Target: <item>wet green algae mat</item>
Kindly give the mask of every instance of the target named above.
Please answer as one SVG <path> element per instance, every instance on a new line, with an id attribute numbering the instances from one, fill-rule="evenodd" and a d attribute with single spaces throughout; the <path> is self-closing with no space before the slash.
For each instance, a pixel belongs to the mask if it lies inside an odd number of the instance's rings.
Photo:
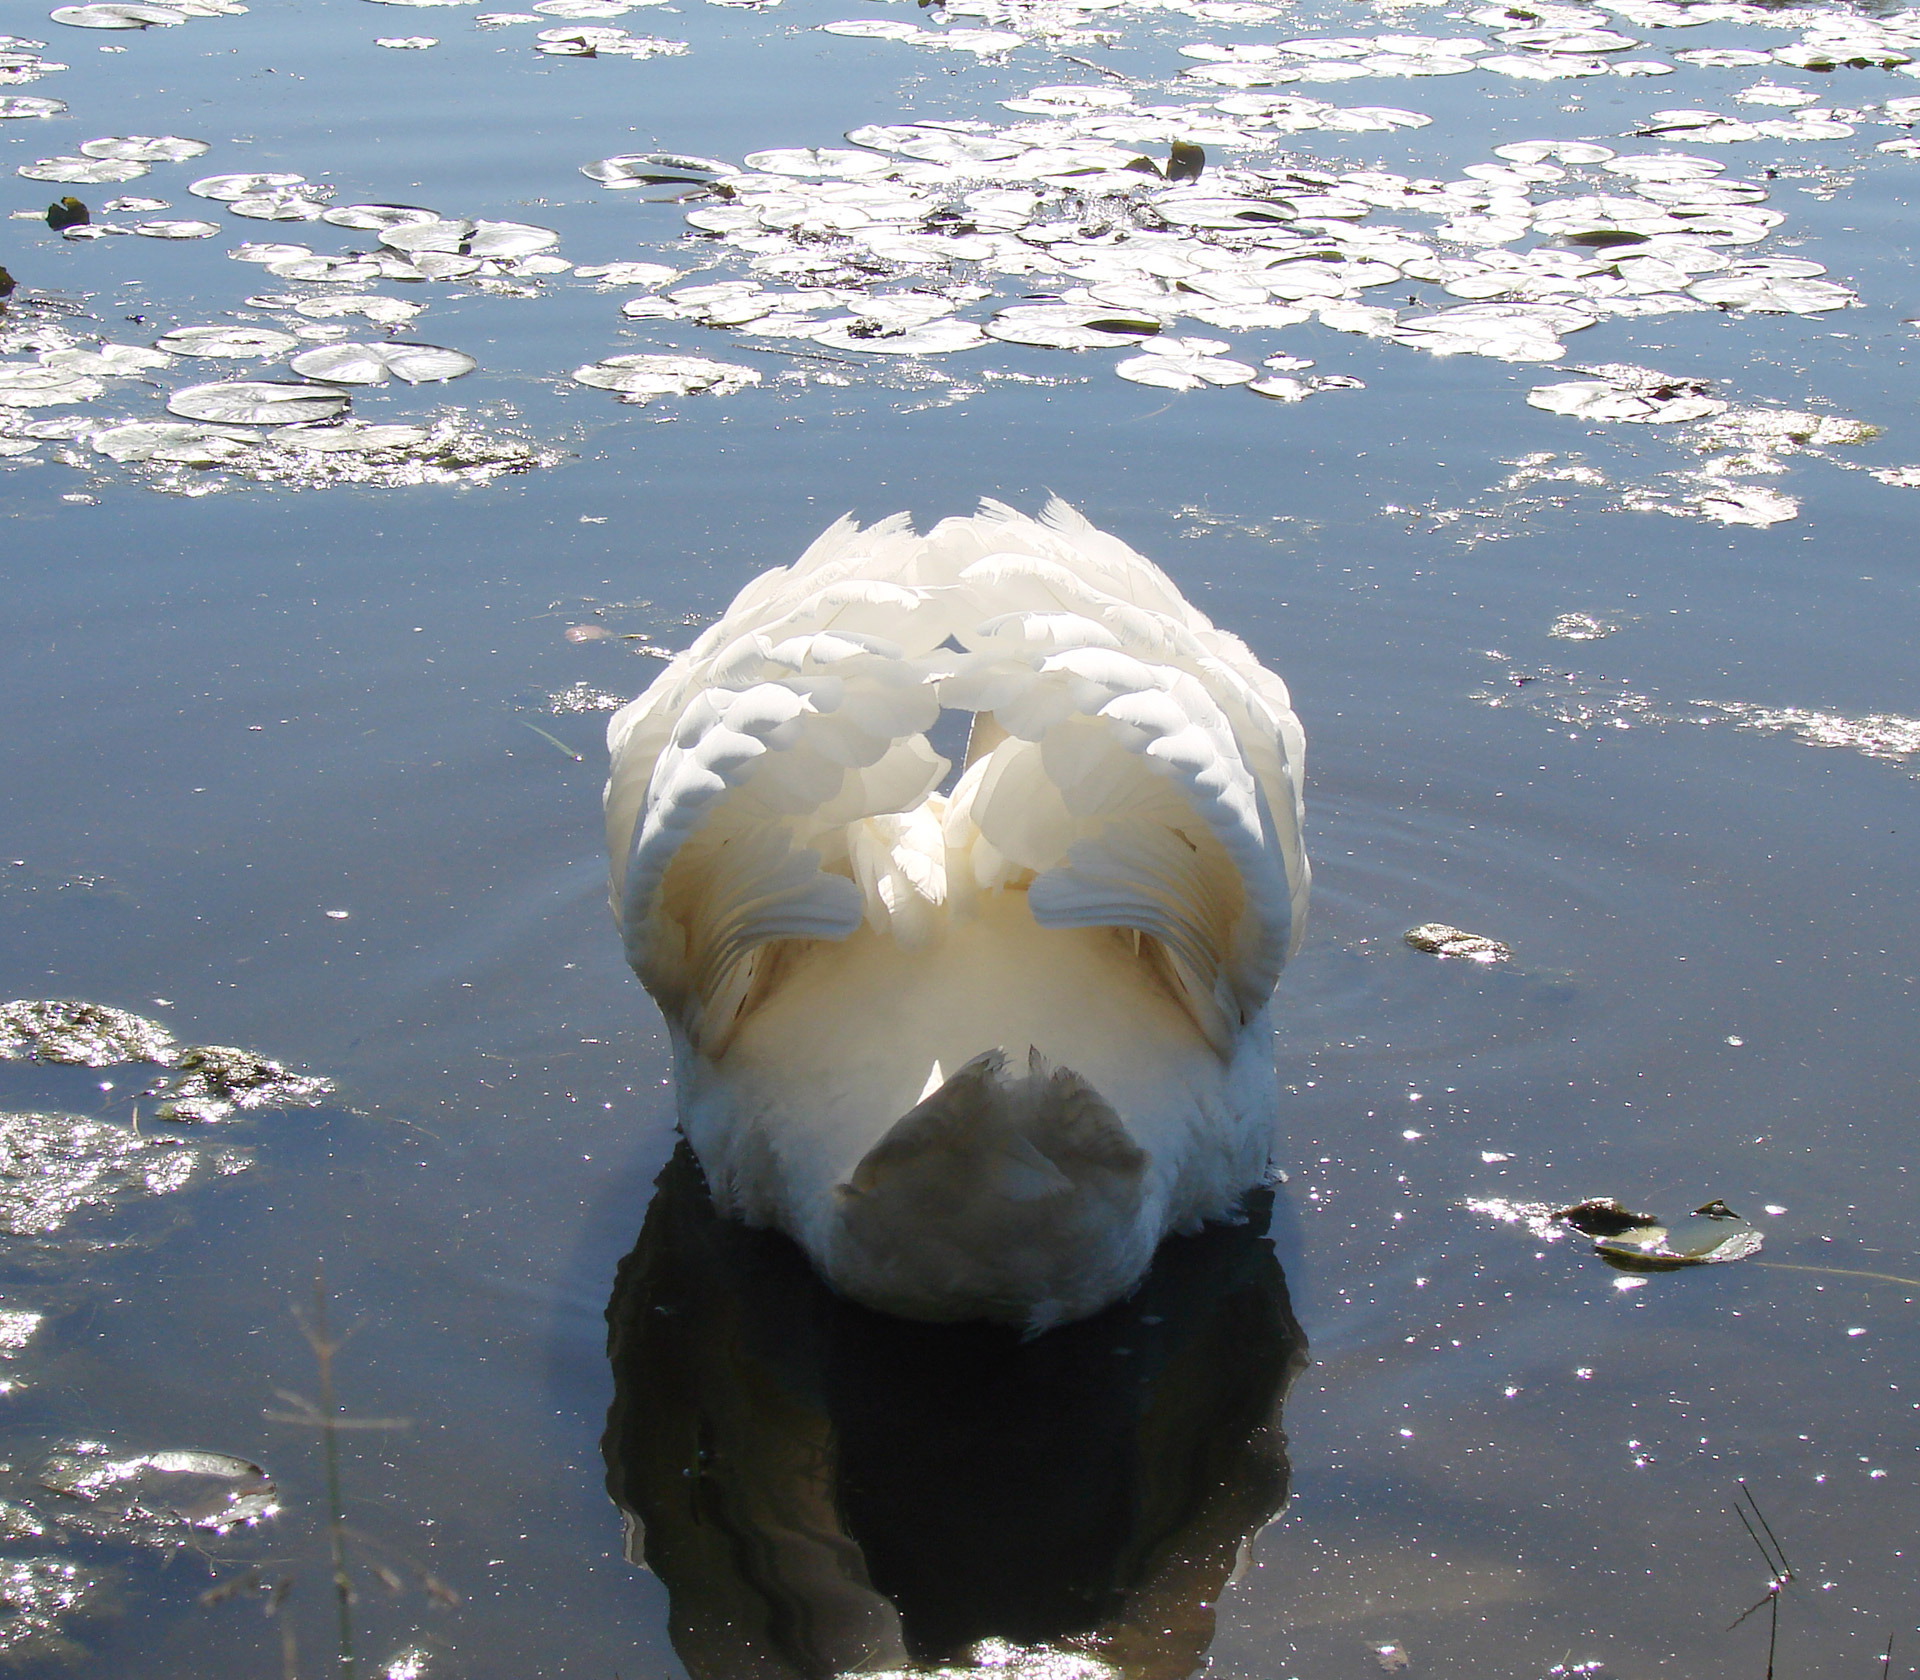
<path id="1" fill-rule="evenodd" d="M 1920 21 L 1900 9 L 1741 6 L 833 5 L 196 3 L 19 13 L 0 55 L 14 287 L 0 323 L 0 467 L 6 474 L 4 998 L 0 1040 L 0 1653 L 27 1673 L 338 1673 L 334 1498 L 361 1674 L 823 1674 L 857 1668 L 1234 1675 L 1763 1673 L 1776 1593 L 1781 1673 L 1914 1671 L 1919 1249 L 1912 1210 L 1915 462 L 1911 224 Z M 1054 490 L 1136 545 L 1288 679 L 1309 732 L 1313 923 L 1278 998 L 1283 1088 L 1273 1187 L 1247 1225 L 1176 1243 L 1131 1303 L 1035 1345 L 890 1325 L 832 1301 L 781 1245 L 716 1223 L 674 1142 L 665 1042 L 607 927 L 597 826 L 602 720 L 758 568 L 790 559 L 840 511 L 963 513 L 982 492 L 1033 508 Z M 1646 1269 L 1558 1210 L 1608 1195 L 1697 1248 L 1716 1199 L 1743 1218 L 1738 1264 Z M 322 1382 L 349 1420 L 327 1477 Z"/>

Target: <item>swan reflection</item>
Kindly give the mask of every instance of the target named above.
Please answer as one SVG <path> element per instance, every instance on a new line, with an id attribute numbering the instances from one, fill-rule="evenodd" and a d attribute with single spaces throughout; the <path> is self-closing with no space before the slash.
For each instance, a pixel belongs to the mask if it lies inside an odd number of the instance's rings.
<path id="1" fill-rule="evenodd" d="M 1270 1195 L 1250 1197 L 1250 1222 L 1167 1241 L 1136 1295 L 1096 1316 L 1025 1342 L 1005 1326 L 934 1326 L 882 1316 L 832 1295 L 788 1238 L 719 1218 L 684 1142 L 662 1173 L 637 1246 L 621 1265 L 608 1311 L 615 1392 L 604 1442 L 609 1491 L 628 1519 L 628 1558 L 651 1567 L 669 1588 L 671 1640 L 694 1680 L 825 1676 L 916 1668 L 1002 1668 L 1061 1676 L 1188 1676 L 1200 1665 L 1213 1634 L 1215 1600 L 1288 1493 L 1281 1402 L 1306 1353 L 1266 1231 Z"/>

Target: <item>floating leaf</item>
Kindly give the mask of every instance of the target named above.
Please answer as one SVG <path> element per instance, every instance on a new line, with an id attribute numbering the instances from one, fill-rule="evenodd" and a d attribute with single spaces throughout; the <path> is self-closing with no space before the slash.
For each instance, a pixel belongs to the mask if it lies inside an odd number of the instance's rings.
<path id="1" fill-rule="evenodd" d="M 228 206 L 230 213 L 248 218 L 281 222 L 307 222 L 319 220 L 325 205 L 312 195 L 312 190 L 303 185 L 301 188 L 246 195 L 230 200 Z"/>
<path id="2" fill-rule="evenodd" d="M 573 271 L 577 277 L 597 281 L 604 285 L 658 285 L 680 276 L 680 271 L 663 264 L 647 262 L 617 262 L 611 264 L 580 266 Z"/>
<path id="3" fill-rule="evenodd" d="M 520 223 L 480 220 L 446 219 L 425 222 L 414 222 L 386 228 L 380 232 L 381 244 L 410 255 L 437 254 L 466 256 L 478 259 L 519 257 L 548 249 L 558 242 L 559 235 L 552 230 Z"/>
<path id="4" fill-rule="evenodd" d="M 130 180 L 146 175 L 150 171 L 145 163 L 123 160 L 65 156 L 41 159 L 32 164 L 18 166 L 15 173 L 27 179 L 61 183 L 100 184 Z"/>
<path id="5" fill-rule="evenodd" d="M 838 349 L 897 355 L 921 355 L 944 354 L 978 347 L 988 342 L 987 335 L 973 322 L 941 318 L 916 325 L 895 326 L 869 318 L 856 317 L 844 324 L 829 323 L 809 335 L 815 342 Z"/>
<path id="6" fill-rule="evenodd" d="M 1622 369 L 1611 377 L 1535 387 L 1526 396 L 1529 405 L 1546 411 L 1592 421 L 1667 424 L 1697 420 L 1726 411 L 1728 403 L 1708 395 L 1705 381 L 1665 378 L 1648 370 Z"/>
<path id="7" fill-rule="evenodd" d="M 1722 1264 L 1749 1258 L 1762 1250 L 1765 1241 L 1760 1230 L 1725 1207 L 1723 1202 L 1708 1203 L 1685 1221 L 1668 1227 L 1650 1223 L 1595 1238 L 1595 1251 L 1618 1268 L 1631 1271 L 1662 1271 L 1697 1265 Z"/>
<path id="8" fill-rule="evenodd" d="M 436 212 L 419 207 L 383 204 L 355 204 L 327 208 L 320 218 L 331 225 L 365 231 L 377 231 L 395 227 L 437 222 L 441 219 Z"/>
<path id="9" fill-rule="evenodd" d="M 377 294 L 366 294 L 299 299 L 294 304 L 295 311 L 306 318 L 323 320 L 332 317 L 357 315 L 377 324 L 390 327 L 407 324 L 425 310 L 426 304 Z"/>
<path id="10" fill-rule="evenodd" d="M 154 462 L 202 467 L 219 464 L 245 454 L 257 442 L 257 434 L 231 432 L 179 422 L 132 422 L 93 433 L 90 439 L 93 449 L 120 463 Z"/>
<path id="11" fill-rule="evenodd" d="M 1590 1237 L 1612 1237 L 1631 1231 L 1659 1226 L 1659 1216 L 1634 1212 L 1612 1197 L 1591 1197 L 1553 1211 L 1550 1218 Z"/>
<path id="12" fill-rule="evenodd" d="M 1749 273 L 1707 277 L 1687 288 L 1691 295 L 1709 304 L 1745 312 L 1815 314 L 1859 303 L 1857 295 L 1844 286 L 1817 280 Z"/>
<path id="13" fill-rule="evenodd" d="M 57 406 L 90 401 L 102 394 L 103 388 L 96 379 L 39 363 L 0 363 L 0 406 L 16 408 Z"/>
<path id="14" fill-rule="evenodd" d="M 1693 504 L 1701 514 L 1723 524 L 1733 525 L 1766 526 L 1794 518 L 1800 509 L 1796 498 L 1760 487 L 1720 485 L 1696 498 Z"/>
<path id="15" fill-rule="evenodd" d="M 240 359 L 272 357 L 294 348 L 298 341 L 292 335 L 274 330 L 240 326 L 230 327 L 208 325 L 175 329 L 156 341 L 156 348 L 172 354 Z"/>
<path id="16" fill-rule="evenodd" d="M 1160 332 L 1164 323 L 1155 317 L 1121 309 L 1067 305 L 1015 305 L 1001 311 L 984 328 L 989 336 L 1005 341 L 1059 349 L 1109 348 L 1138 344 Z"/>
<path id="17" fill-rule="evenodd" d="M 174 357 L 164 351 L 142 346 L 104 343 L 93 349 L 71 348 L 45 353 L 42 365 L 68 373 L 93 377 L 124 377 L 143 378 L 148 372 L 173 365 Z"/>
<path id="18" fill-rule="evenodd" d="M 377 47 L 400 50 L 423 50 L 437 46 L 439 42 L 437 38 L 422 36 L 410 36 L 406 37 L 376 37 L 374 43 Z"/>
<path id="19" fill-rule="evenodd" d="M 149 221 L 135 224 L 132 231 L 141 236 L 170 240 L 188 240 L 215 236 L 220 230 L 216 223 L 189 219 Z"/>
<path id="20" fill-rule="evenodd" d="M 598 160 L 582 166 L 581 173 L 605 186 L 619 190 L 650 186 L 670 186 L 685 189 L 704 189 L 721 177 L 737 173 L 732 166 L 714 160 L 671 154 L 627 154 Z"/>
<path id="21" fill-rule="evenodd" d="M 192 195 L 229 202 L 278 189 L 307 186 L 304 177 L 289 173 L 244 173 L 210 176 L 190 183 L 187 189 Z"/>
<path id="22" fill-rule="evenodd" d="M 445 382 L 473 371 L 477 364 L 472 357 L 456 350 L 416 343 L 331 344 L 297 355 L 289 364 L 293 371 L 303 376 L 352 385 L 380 384 L 395 376 L 409 384 Z"/>
<path id="23" fill-rule="evenodd" d="M 329 419 L 343 412 L 350 402 L 349 392 L 321 385 L 266 381 L 234 381 L 193 386 L 177 392 L 168 400 L 168 411 L 185 419 L 245 425 L 285 425 Z"/>
<path id="24" fill-rule="evenodd" d="M 1225 341 L 1164 336 L 1156 340 L 1148 353 L 1121 361 L 1114 369 L 1118 376 L 1131 382 L 1174 390 L 1190 390 L 1205 385 L 1227 386 L 1250 383 L 1258 377 L 1257 369 L 1220 355 L 1229 347 Z"/>
<path id="25" fill-rule="evenodd" d="M 157 5 L 133 3 L 129 0 L 101 0 L 101 3 L 60 6 L 48 13 L 51 20 L 75 27 L 110 29 L 140 29 L 171 26 L 186 22 L 187 11 Z"/>
<path id="26" fill-rule="evenodd" d="M 582 384 L 619 393 L 623 399 L 642 403 L 655 397 L 701 393 L 728 394 L 761 381 L 758 370 L 694 356 L 658 354 L 629 354 L 613 356 L 574 370 L 573 378 Z"/>
<path id="27" fill-rule="evenodd" d="M 25 96 L 0 96 L 0 120 L 9 119 L 42 118 L 65 114 L 68 108 L 64 102 L 53 99 Z"/>
<path id="28" fill-rule="evenodd" d="M 332 426 L 318 427 L 304 426 L 287 428 L 275 434 L 275 445 L 322 453 L 376 453 L 413 448 L 426 441 L 430 434 L 427 427 L 399 424 L 369 424 L 348 420 Z"/>
<path id="29" fill-rule="evenodd" d="M 145 163 L 185 161 L 204 154 L 210 149 L 209 142 L 175 136 L 106 137 L 83 142 L 78 149 L 85 156 L 98 159 L 118 159 Z"/>

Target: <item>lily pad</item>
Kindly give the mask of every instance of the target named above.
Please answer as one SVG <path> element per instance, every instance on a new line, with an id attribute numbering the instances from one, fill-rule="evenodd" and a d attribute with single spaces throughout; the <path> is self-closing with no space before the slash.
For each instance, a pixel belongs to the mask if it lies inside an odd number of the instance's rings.
<path id="1" fill-rule="evenodd" d="M 455 219 L 441 219 L 428 222 L 415 222 L 384 228 L 379 235 L 382 244 L 412 256 L 427 254 L 459 255 L 476 259 L 520 257 L 549 249 L 560 239 L 554 230 L 514 222 Z"/>
<path id="2" fill-rule="evenodd" d="M 1204 385 L 1229 386 L 1249 383 L 1259 378 L 1257 369 L 1221 355 L 1229 346 L 1225 341 L 1165 336 L 1157 339 L 1146 354 L 1126 359 L 1115 366 L 1116 375 L 1135 383 L 1178 391 L 1193 390 Z"/>
<path id="3" fill-rule="evenodd" d="M 263 358 L 279 355 L 295 347 L 299 341 L 290 334 L 273 330 L 240 326 L 228 327 L 210 325 L 180 328 L 166 334 L 156 341 L 156 348 L 172 354 L 240 359 Z"/>
<path id="4" fill-rule="evenodd" d="M 102 394 L 104 388 L 95 379 L 38 363 L 0 363 L 0 406 L 18 408 L 55 406 L 90 401 Z"/>
<path id="5" fill-rule="evenodd" d="M 829 323 L 809 335 L 813 341 L 832 348 L 893 355 L 920 355 L 943 354 L 980 347 L 989 341 L 986 334 L 973 322 L 951 319 L 937 319 L 914 325 L 894 325 L 868 317 L 857 316 L 844 323 Z"/>
<path id="6" fill-rule="evenodd" d="M 211 237 L 221 232 L 218 224 L 193 219 L 175 220 L 145 221 L 135 224 L 132 231 L 137 235 L 167 240 L 190 240 Z"/>
<path id="7" fill-rule="evenodd" d="M 229 174 L 210 176 L 190 183 L 187 189 L 193 195 L 225 202 L 230 202 L 277 189 L 307 185 L 303 176 L 282 172 Z"/>
<path id="8" fill-rule="evenodd" d="M 320 218 L 331 225 L 365 231 L 378 231 L 394 227 L 436 222 L 442 219 L 435 211 L 419 207 L 383 204 L 356 204 L 327 208 Z"/>
<path id="9" fill-rule="evenodd" d="M 243 425 L 285 425 L 327 420 L 343 412 L 350 403 L 350 392 L 322 385 L 269 381 L 231 381 L 189 387 L 174 393 L 167 403 L 168 411 L 184 419 Z"/>
<path id="10" fill-rule="evenodd" d="M 288 365 L 300 375 L 350 385 L 381 384 L 391 376 L 410 384 L 445 382 L 475 370 L 475 358 L 455 350 L 425 344 L 384 342 L 375 344 L 353 343 L 330 344 L 298 355 Z"/>
<path id="11" fill-rule="evenodd" d="M 213 466 L 246 454 L 258 441 L 258 434 L 228 431 L 186 422 L 132 422 L 93 433 L 89 440 L 94 450 L 120 463 L 152 462 L 200 467 Z"/>
<path id="12" fill-rule="evenodd" d="M 42 364 L 66 373 L 98 377 L 123 377 L 144 378 L 150 371 L 171 366 L 175 358 L 164 351 L 142 346 L 105 343 L 91 349 L 76 347 L 45 353 Z"/>
<path id="13" fill-rule="evenodd" d="M 103 184 L 136 179 L 149 173 L 148 165 L 139 162 L 85 157 L 62 156 L 41 159 L 31 164 L 18 166 L 15 173 L 24 178 L 50 182 L 85 184 Z"/>
<path id="14" fill-rule="evenodd" d="M 1591 421 L 1664 424 L 1689 422 L 1726 411 L 1728 404 L 1707 394 L 1708 388 L 1704 381 L 1664 378 L 1647 370 L 1633 369 L 1612 377 L 1536 387 L 1527 394 L 1528 405 L 1553 413 Z"/>
<path id="15" fill-rule="evenodd" d="M 1859 297 L 1848 288 L 1830 282 L 1781 276 L 1735 274 L 1703 278 L 1688 288 L 1691 295 L 1711 305 L 1755 313 L 1817 314 L 1859 303 Z"/>
<path id="16" fill-rule="evenodd" d="M 0 96 L 0 120 L 11 119 L 42 118 L 64 114 L 68 108 L 64 102 L 54 99 L 26 96 Z"/>
<path id="17" fill-rule="evenodd" d="M 134 3 L 130 0 L 101 0 L 102 3 L 60 6 L 49 12 L 50 20 L 70 26 L 105 29 L 141 29 L 176 25 L 187 21 L 186 11 L 157 5 Z"/>
<path id="18" fill-rule="evenodd" d="M 694 356 L 643 353 L 618 355 L 575 369 L 572 377 L 582 385 L 618 392 L 625 401 L 643 403 L 656 397 L 702 393 L 728 394 L 761 381 L 761 374 L 755 369 Z"/>
<path id="19" fill-rule="evenodd" d="M 1041 305 L 1015 305 L 999 312 L 985 327 L 987 335 L 1004 341 L 1060 349 L 1112 348 L 1139 344 L 1161 332 L 1164 322 L 1150 315 L 1109 306 Z"/>
<path id="20" fill-rule="evenodd" d="M 428 427 L 400 424 L 367 424 L 351 420 L 332 426 L 316 427 L 306 426 L 286 428 L 275 435 L 273 441 L 278 446 L 329 454 L 348 453 L 374 453 L 413 448 L 426 441 L 430 434 Z"/>
<path id="21" fill-rule="evenodd" d="M 83 156 L 99 159 L 118 159 L 145 163 L 185 161 L 204 154 L 210 149 L 209 142 L 169 135 L 156 137 L 135 135 L 124 137 L 106 137 L 83 142 L 78 149 Z"/>

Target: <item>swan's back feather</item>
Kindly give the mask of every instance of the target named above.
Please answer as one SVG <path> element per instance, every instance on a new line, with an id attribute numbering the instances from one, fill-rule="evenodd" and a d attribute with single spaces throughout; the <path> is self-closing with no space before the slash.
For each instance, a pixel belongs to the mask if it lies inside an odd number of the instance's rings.
<path id="1" fill-rule="evenodd" d="M 616 909 L 634 968 L 697 1041 L 716 1048 L 725 1026 L 706 1018 L 719 1000 L 744 998 L 740 967 L 779 939 L 845 939 L 861 922 L 919 940 L 961 876 L 975 889 L 1024 888 L 1043 927 L 1127 927 L 1158 942 L 1201 1029 L 1218 1045 L 1260 1011 L 1299 932 L 1309 875 L 1299 834 L 1303 738 L 1282 682 L 1196 610 L 1160 569 L 1056 499 L 1036 522 L 995 501 L 917 537 L 902 514 L 863 530 L 847 517 L 829 528 L 793 566 L 764 573 L 610 725 L 607 809 Z M 972 711 L 999 743 L 977 759 L 945 808 L 911 819 L 948 770 L 924 736 L 942 706 Z M 934 826 L 944 833 L 944 856 L 932 855 Z"/>

